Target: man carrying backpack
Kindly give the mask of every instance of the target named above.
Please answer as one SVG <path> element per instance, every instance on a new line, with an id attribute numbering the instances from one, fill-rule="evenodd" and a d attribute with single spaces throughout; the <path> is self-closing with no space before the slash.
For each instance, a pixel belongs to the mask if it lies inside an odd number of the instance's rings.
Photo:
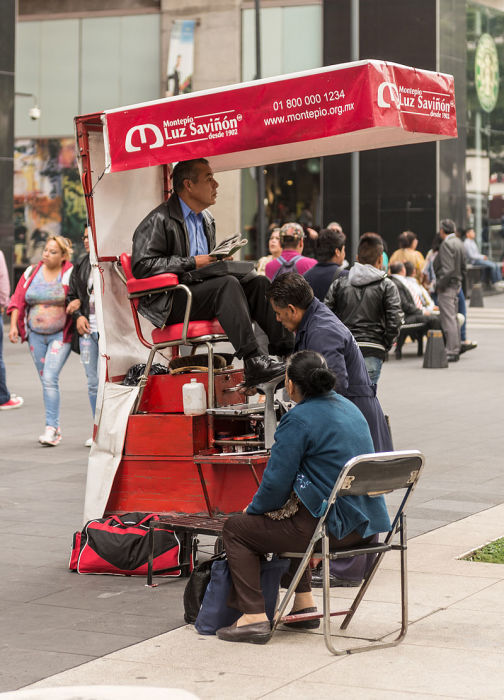
<path id="1" fill-rule="evenodd" d="M 297 272 L 302 275 L 316 264 L 316 260 L 306 257 L 302 255 L 304 244 L 304 232 L 302 226 L 296 223 L 285 223 L 280 230 L 280 244 L 282 248 L 282 254 L 268 263 L 265 270 L 266 275 L 271 281 L 279 275 L 291 272 Z"/>

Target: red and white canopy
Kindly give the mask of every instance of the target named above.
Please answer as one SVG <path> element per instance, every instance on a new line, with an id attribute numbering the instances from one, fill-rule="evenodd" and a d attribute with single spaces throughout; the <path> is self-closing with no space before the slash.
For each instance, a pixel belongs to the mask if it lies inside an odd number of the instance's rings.
<path id="1" fill-rule="evenodd" d="M 175 162 L 197 157 L 208 157 L 214 170 L 226 170 L 311 157 L 457 137 L 453 76 L 375 60 L 366 60 L 209 90 L 106 111 L 103 115 L 107 173 Z"/>

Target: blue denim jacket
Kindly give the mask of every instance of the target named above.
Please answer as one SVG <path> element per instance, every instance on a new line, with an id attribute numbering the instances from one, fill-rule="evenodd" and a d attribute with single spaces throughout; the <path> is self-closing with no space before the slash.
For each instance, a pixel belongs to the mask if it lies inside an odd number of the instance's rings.
<path id="1" fill-rule="evenodd" d="M 282 417 L 275 434 L 275 442 L 259 488 L 247 510 L 248 514 L 262 514 L 282 507 L 293 489 L 314 517 L 320 517 L 327 506 L 327 500 L 342 468 L 348 460 L 360 454 L 374 453 L 373 444 L 367 423 L 361 412 L 347 399 L 333 391 L 321 397 L 305 399 Z M 338 499 L 328 519 L 328 526 L 331 533 L 339 539 L 354 531 L 365 537 L 391 529 L 384 497 L 351 496 Z"/>

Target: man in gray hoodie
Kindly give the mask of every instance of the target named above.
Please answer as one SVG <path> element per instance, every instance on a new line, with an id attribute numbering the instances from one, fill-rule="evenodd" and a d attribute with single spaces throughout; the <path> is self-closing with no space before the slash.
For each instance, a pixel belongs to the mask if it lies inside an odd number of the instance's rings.
<path id="1" fill-rule="evenodd" d="M 404 320 L 398 289 L 382 269 L 383 242 L 377 233 L 365 233 L 360 239 L 358 247 L 357 261 L 350 270 L 348 277 L 338 277 L 330 287 L 324 302 L 350 330 L 361 350 L 372 383 L 377 384 L 381 371 L 382 364 L 395 339 Z"/>

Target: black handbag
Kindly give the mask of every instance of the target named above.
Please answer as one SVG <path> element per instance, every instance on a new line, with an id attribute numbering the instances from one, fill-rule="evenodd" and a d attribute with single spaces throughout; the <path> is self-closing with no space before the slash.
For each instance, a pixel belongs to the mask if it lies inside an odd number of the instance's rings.
<path id="1" fill-rule="evenodd" d="M 183 597 L 184 607 L 184 621 L 189 624 L 194 624 L 198 615 L 211 575 L 211 568 L 214 561 L 225 559 L 225 554 L 221 553 L 212 557 L 211 558 L 196 565 L 191 573 L 185 588 Z"/>

